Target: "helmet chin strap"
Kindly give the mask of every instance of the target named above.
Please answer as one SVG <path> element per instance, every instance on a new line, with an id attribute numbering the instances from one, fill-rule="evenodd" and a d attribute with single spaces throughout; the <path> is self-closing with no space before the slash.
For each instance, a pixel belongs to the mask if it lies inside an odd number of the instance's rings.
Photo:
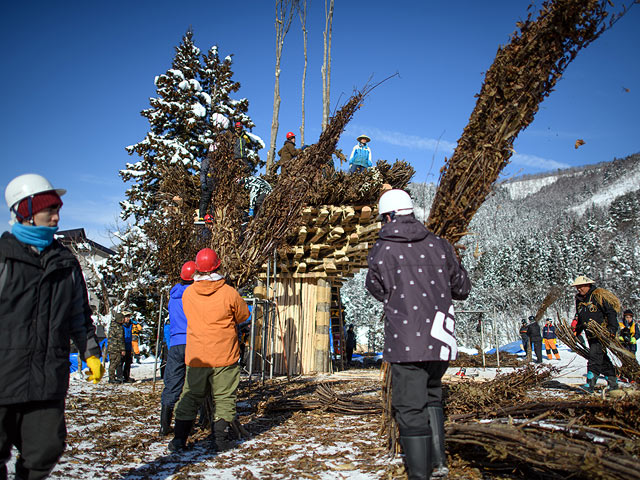
<path id="1" fill-rule="evenodd" d="M 28 220 L 31 225 L 35 225 L 33 217 L 33 211 L 32 202 L 33 196 L 29 196 L 27 199 L 28 210 L 29 214 L 27 217 L 22 216 L 18 211 L 16 207 L 21 201 L 17 202 L 10 210 L 15 214 L 17 219 L 21 222 L 27 220 Z"/>

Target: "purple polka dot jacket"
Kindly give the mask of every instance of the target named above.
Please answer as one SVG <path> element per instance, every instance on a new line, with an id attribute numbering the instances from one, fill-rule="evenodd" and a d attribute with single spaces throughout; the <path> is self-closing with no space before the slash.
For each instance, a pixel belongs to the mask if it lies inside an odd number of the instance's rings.
<path id="1" fill-rule="evenodd" d="M 378 300 L 384 302 L 385 326 L 384 359 L 392 363 L 454 360 L 458 354 L 454 330 L 455 322 L 453 300 L 465 300 L 470 293 L 471 285 L 467 272 L 459 262 L 450 243 L 431 232 L 412 215 L 399 216 L 382 227 L 378 240 L 369 253 L 368 262 L 369 269 L 366 279 L 366 289 Z"/>

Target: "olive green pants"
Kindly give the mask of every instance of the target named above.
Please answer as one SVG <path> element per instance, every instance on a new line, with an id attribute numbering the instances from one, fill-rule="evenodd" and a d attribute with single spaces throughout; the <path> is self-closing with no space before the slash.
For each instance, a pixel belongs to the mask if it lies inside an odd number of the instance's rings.
<path id="1" fill-rule="evenodd" d="M 236 394 L 240 376 L 240 368 L 238 364 L 222 367 L 186 367 L 185 383 L 180 397 L 175 407 L 175 420 L 194 420 L 207 392 L 207 386 L 210 385 L 214 404 L 214 422 L 222 418 L 228 422 L 233 422 L 236 411 Z"/>

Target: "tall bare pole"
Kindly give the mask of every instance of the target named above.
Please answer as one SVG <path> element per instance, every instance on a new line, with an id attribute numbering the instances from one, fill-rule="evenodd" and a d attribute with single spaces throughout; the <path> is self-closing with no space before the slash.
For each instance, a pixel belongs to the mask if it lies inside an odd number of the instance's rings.
<path id="1" fill-rule="evenodd" d="M 275 4 L 276 16 L 275 22 L 276 36 L 276 60 L 275 73 L 274 102 L 269 151 L 267 155 L 267 172 L 271 171 L 274 161 L 276 145 L 276 139 L 279 127 L 279 110 L 281 101 L 280 94 L 280 87 L 281 59 L 285 36 L 288 32 L 296 9 L 297 1 L 293 0 L 276 0 Z"/>
<path id="2" fill-rule="evenodd" d="M 307 0 L 303 0 L 300 4 L 299 11 L 303 36 L 304 54 L 304 65 L 302 78 L 301 101 L 301 115 L 300 138 L 300 145 L 304 145 L 305 115 L 305 99 L 306 77 L 308 61 L 307 52 L 307 31 L 306 27 L 307 5 Z"/>
<path id="3" fill-rule="evenodd" d="M 329 3 L 325 0 L 325 29 L 323 34 L 324 42 L 324 48 L 322 72 L 323 101 L 322 120 L 322 131 L 324 131 L 328 123 L 330 107 L 330 85 L 331 63 L 331 46 L 332 24 L 334 5 L 334 0 L 328 0 Z"/>

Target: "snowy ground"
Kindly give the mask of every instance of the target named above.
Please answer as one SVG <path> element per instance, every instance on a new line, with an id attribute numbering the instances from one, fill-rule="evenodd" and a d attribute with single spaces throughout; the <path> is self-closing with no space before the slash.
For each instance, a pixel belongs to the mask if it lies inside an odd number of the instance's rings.
<path id="1" fill-rule="evenodd" d="M 343 415 L 319 411 L 297 411 L 284 414 L 268 414 L 261 408 L 266 400 L 277 397 L 285 391 L 303 395 L 314 390 L 310 387 L 319 380 L 332 382 L 336 390 L 375 396 L 379 395 L 380 376 L 378 370 L 357 369 L 319 377 L 297 378 L 292 383 L 283 378 L 249 384 L 246 378 L 242 381 L 238 401 L 238 414 L 240 421 L 251 432 L 252 437 L 239 443 L 236 448 L 221 454 L 211 453 L 208 448 L 207 431 L 198 431 L 190 437 L 194 447 L 180 455 L 168 453 L 167 444 L 171 437 L 162 438 L 158 435 L 161 380 L 153 384 L 153 359 L 148 359 L 140 365 L 133 364 L 132 376 L 140 381 L 134 384 L 114 385 L 105 382 L 95 385 L 85 382 L 79 374 L 73 374 L 67 404 L 68 448 L 50 477 L 58 479 L 153 479 L 157 480 L 190 478 L 213 479 L 286 479 L 301 478 L 358 480 L 403 478 L 401 460 L 388 458 L 380 431 L 380 415 Z M 561 347 L 560 352 L 562 360 L 544 361 L 562 369 L 556 380 L 569 385 L 583 384 L 587 361 Z M 490 379 L 497 374 L 496 368 L 467 368 L 466 374 L 475 380 Z M 453 464 L 451 478 L 495 478 L 485 473 L 457 470 Z M 552 390 L 542 395 L 576 395 L 562 390 Z M 445 379 L 453 379 L 459 368 L 450 368 Z M 8 469 L 13 472 L 16 450 Z M 500 374 L 512 371 L 512 367 L 499 369 Z"/>

